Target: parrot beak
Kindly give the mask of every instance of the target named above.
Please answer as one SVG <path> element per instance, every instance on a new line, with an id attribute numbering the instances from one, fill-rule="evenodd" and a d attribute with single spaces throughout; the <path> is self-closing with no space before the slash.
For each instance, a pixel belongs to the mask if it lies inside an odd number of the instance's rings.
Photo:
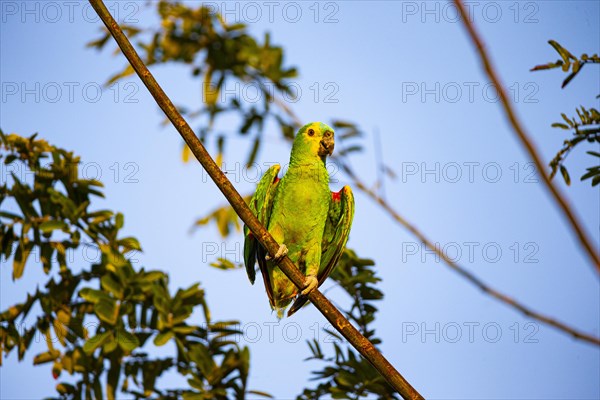
<path id="1" fill-rule="evenodd" d="M 324 135 L 322 140 L 320 142 L 319 152 L 318 153 L 321 157 L 329 155 L 329 156 L 333 153 L 334 147 L 334 136 L 333 132 L 329 131 L 326 131 Z"/>

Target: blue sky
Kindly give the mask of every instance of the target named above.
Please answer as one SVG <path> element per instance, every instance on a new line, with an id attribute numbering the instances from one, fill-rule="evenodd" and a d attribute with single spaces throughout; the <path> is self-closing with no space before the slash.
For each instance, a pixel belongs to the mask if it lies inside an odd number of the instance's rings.
<path id="1" fill-rule="evenodd" d="M 261 36 L 267 31 L 286 51 L 286 64 L 298 66 L 301 76 L 294 81 L 303 93 L 291 106 L 303 121 L 355 120 L 365 131 L 365 152 L 352 159 L 365 181 L 375 181 L 374 131 L 380 134 L 383 158 L 399 177 L 386 183 L 386 198 L 397 210 L 460 263 L 497 288 L 533 307 L 596 336 L 600 335 L 600 295 L 598 279 L 563 218 L 539 183 L 528 159 L 506 121 L 453 7 L 445 2 L 278 2 L 270 9 L 266 3 L 214 3 L 229 19 L 247 22 L 253 34 Z M 251 388 L 268 391 L 280 399 L 297 395 L 319 364 L 302 361 L 310 353 L 304 341 L 313 338 L 326 321 L 313 307 L 277 323 L 260 284 L 251 287 L 242 271 L 222 272 L 207 266 L 217 255 L 241 260 L 241 234 L 223 242 L 212 226 L 190 235 L 191 223 L 225 201 L 196 163 L 182 164 L 180 138 L 172 127 L 162 127 L 159 109 L 136 77 L 129 77 L 111 88 L 98 89 L 108 76 L 125 66 L 125 58 L 86 49 L 84 44 L 98 36 L 100 26 L 84 3 L 2 1 L 0 35 L 1 129 L 26 135 L 36 132 L 53 143 L 81 154 L 87 177 L 97 176 L 106 184 L 106 198 L 97 205 L 125 213 L 125 231 L 139 238 L 145 251 L 138 256 L 140 266 L 168 270 L 173 290 L 200 280 L 216 319 L 240 319 L 244 333 L 239 342 L 251 347 Z M 365 196 L 357 192 L 355 220 L 349 244 L 359 255 L 375 259 L 384 297 L 375 326 L 385 355 L 425 397 L 437 399 L 591 399 L 600 397 L 600 350 L 527 318 L 483 295 L 427 252 L 414 237 Z M 600 50 L 600 5 L 593 1 L 481 2 L 469 2 L 473 16 L 524 125 L 546 161 L 552 158 L 566 137 L 562 131 L 550 128 L 563 111 L 572 116 L 577 105 L 598 106 L 600 73 L 590 65 L 564 90 L 559 87 L 565 75 L 558 71 L 531 73 L 529 68 L 558 58 L 546 41 L 553 38 L 577 55 Z M 33 352 L 20 364 L 13 353 L 0 368 L 0 399 L 40 398 L 54 393 L 50 367 L 32 367 Z M 571 188 L 556 180 L 597 246 L 600 239 L 599 190 L 578 179 L 594 159 L 578 149 L 570 155 L 567 164 L 573 180 Z M 168 64 L 151 70 L 176 104 L 198 105 L 201 86 L 184 67 Z M 11 281 L 11 267 L 0 268 L 0 305 L 2 309 L 24 298 L 44 277 L 40 269 L 30 266 L 21 281 Z M 271 125 L 258 164 L 289 161 L 289 145 Z M 146 26 L 156 20 L 139 2 L 106 2 L 119 19 Z M 227 146 L 226 166 L 246 160 L 248 143 L 232 136 Z M 240 192 L 250 194 L 256 181 L 233 167 L 229 175 Z M 338 306 L 349 304 L 342 291 L 334 287 L 326 293 Z M 221 124 L 221 131 L 234 130 L 236 125 Z M 318 338 L 327 349 L 327 338 L 321 333 Z M 178 382 L 177 377 L 169 377 L 164 385 Z M 332 189 L 347 183 L 342 176 Z"/>

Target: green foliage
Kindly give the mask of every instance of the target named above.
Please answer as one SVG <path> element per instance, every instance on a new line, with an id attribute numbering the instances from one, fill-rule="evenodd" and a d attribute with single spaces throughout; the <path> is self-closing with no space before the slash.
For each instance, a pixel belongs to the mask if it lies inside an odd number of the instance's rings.
<path id="1" fill-rule="evenodd" d="M 196 220 L 192 228 L 194 230 L 200 227 L 213 223 L 217 226 L 219 232 L 222 238 L 228 237 L 233 231 L 237 232 L 241 232 L 241 220 L 231 207 L 219 207 L 209 214 Z M 249 203 L 251 196 L 244 196 L 245 203 Z"/>
<path id="2" fill-rule="evenodd" d="M 566 73 L 570 71 L 569 75 L 564 80 L 561 87 L 563 88 L 567 86 L 570 81 L 579 73 L 586 64 L 591 63 L 600 63 L 600 58 L 597 54 L 593 54 L 591 57 L 584 53 L 578 58 L 574 56 L 557 42 L 553 40 L 549 40 L 548 42 L 557 52 L 562 58 L 553 63 L 552 62 L 536 66 L 531 69 L 531 71 L 535 71 L 552 69 L 561 67 L 562 71 Z"/>
<path id="3" fill-rule="evenodd" d="M 148 66 L 173 62 L 189 65 L 193 76 L 202 78 L 201 91 L 202 106 L 195 110 L 179 107 L 183 115 L 190 119 L 203 118 L 198 133 L 201 140 L 205 142 L 212 133 L 215 137 L 218 149 L 217 164 L 221 161 L 227 135 L 213 130 L 216 117 L 230 113 L 241 121 L 237 132 L 250 139 L 253 145 L 245 165 L 251 165 L 255 160 L 261 144 L 265 124 L 270 117 L 276 122 L 284 136 L 292 137 L 297 127 L 289 112 L 281 100 L 282 96 L 292 99 L 295 95 L 290 79 L 297 76 L 296 68 L 284 66 L 284 53 L 281 47 L 273 45 L 268 34 L 260 41 L 248 34 L 246 25 L 241 23 L 230 25 L 209 6 L 190 7 L 180 2 L 162 1 L 150 4 L 155 7 L 161 22 L 160 27 L 143 29 L 126 26 L 121 26 L 130 38 L 138 38 L 138 50 Z M 248 103 L 238 97 L 224 96 L 222 90 L 241 86 L 257 88 L 260 101 Z M 102 37 L 87 45 L 101 49 L 109 42 L 109 34 L 106 30 Z M 134 72 L 128 65 L 124 70 L 116 74 L 108 80 L 109 84 Z M 183 161 L 189 160 L 190 150 L 184 145 Z"/>
<path id="4" fill-rule="evenodd" d="M 312 354 L 307 360 L 320 360 L 326 364 L 322 369 L 313 371 L 313 379 L 320 383 L 313 389 L 305 389 L 298 399 L 338 398 L 342 399 L 375 396 L 381 399 L 399 399 L 397 393 L 371 365 L 348 345 L 343 346 L 338 343 L 343 343 L 342 339 L 333 332 L 325 330 L 327 334 L 337 338 L 338 342 L 332 342 L 334 355 L 328 357 L 324 355 L 318 340 L 307 341 Z M 375 345 L 380 344 L 381 340 L 375 336 L 375 332 L 371 325 L 374 321 L 377 310 L 373 302 L 383 300 L 383 293 L 375 286 L 381 279 L 377 277 L 373 268 L 374 264 L 372 260 L 359 258 L 354 251 L 346 249 L 331 277 L 352 299 L 352 304 L 349 310 L 343 310 L 348 319 L 354 322 L 362 333 Z"/>
<path id="5" fill-rule="evenodd" d="M 588 172 L 581 177 L 581 180 L 592 179 L 592 186 L 596 186 L 596 185 L 600 184 L 600 160 L 597 160 L 598 164 L 598 165 L 591 167 L 587 168 Z M 587 153 L 592 156 L 600 158 L 600 153 L 592 151 L 588 151 Z"/>
<path id="6" fill-rule="evenodd" d="M 267 121 L 274 121 L 284 139 L 291 140 L 301 124 L 286 102 L 297 100 L 292 79 L 298 77 L 297 68 L 284 65 L 285 56 L 283 48 L 272 44 L 268 32 L 262 41 L 250 36 L 244 23 L 227 24 L 222 16 L 206 5 L 194 7 L 178 1 L 161 0 L 147 4 L 155 8 L 161 23 L 160 27 L 144 28 L 120 25 L 128 37 L 137 39 L 137 49 L 146 64 L 150 66 L 176 62 L 188 66 L 193 77 L 200 79 L 200 108 L 178 106 L 182 115 L 198 124 L 197 135 L 206 145 L 211 139 L 216 147 L 215 161 L 221 166 L 230 134 L 219 130 L 217 121 L 221 116 L 228 121 L 239 121 L 237 132 L 239 136 L 248 140 L 248 153 L 244 165 L 249 168 L 256 161 L 263 143 Z M 336 131 L 336 138 L 344 140 L 360 137 L 361 132 L 353 122 L 332 120 L 330 124 Z M 245 90 L 234 90 L 238 95 L 230 95 L 233 88 L 251 88 L 259 90 L 256 101 L 245 101 L 243 94 Z M 344 147 L 336 145 L 337 157 L 361 150 L 362 145 L 355 143 Z M 89 47 L 103 49 L 109 41 L 110 35 L 105 29 L 101 37 L 89 43 Z M 108 84 L 132 74 L 132 69 L 129 65 L 108 80 Z M 191 153 L 188 147 L 183 143 L 182 160 L 189 161 Z M 223 93 L 225 88 L 230 92 L 226 97 Z"/>
<path id="7" fill-rule="evenodd" d="M 570 139 L 565 140 L 561 149 L 549 164 L 552 171 L 550 177 L 552 178 L 559 169 L 566 184 L 570 186 L 570 178 L 567 169 L 564 164 L 565 159 L 573 148 L 581 142 L 596 143 L 600 143 L 600 114 L 597 109 L 592 108 L 588 110 L 582 106 L 581 108 L 576 110 L 578 115 L 579 119 L 567 117 L 564 113 L 561 115 L 565 123 L 556 123 L 552 124 L 553 127 L 565 130 L 574 130 Z M 587 168 L 588 172 L 581 177 L 582 181 L 591 178 L 592 186 L 595 186 L 600 183 L 600 162 L 599 165 Z M 598 152 L 588 151 L 588 154 L 598 157 Z"/>
<path id="8" fill-rule="evenodd" d="M 564 162 L 569 153 L 579 144 L 583 142 L 594 143 L 600 143 L 600 114 L 596 108 L 590 108 L 589 110 L 582 106 L 576 110 L 579 120 L 575 117 L 570 118 L 563 112 L 561 116 L 564 122 L 557 122 L 552 124 L 552 127 L 572 131 L 572 137 L 563 141 L 563 146 L 549 164 L 551 171 L 550 178 L 552 179 L 559 170 L 567 186 L 571 184 L 571 178 Z M 591 56 L 591 57 L 584 53 L 580 58 L 575 57 L 567 50 L 554 40 L 547 42 L 558 52 L 561 58 L 555 62 L 536 66 L 530 71 L 546 70 L 561 67 L 564 73 L 571 71 L 563 82 L 562 89 L 582 70 L 583 66 L 589 63 L 593 63 L 600 64 L 600 58 L 597 53 Z M 600 182 L 600 165 L 597 165 L 587 168 L 587 173 L 581 176 L 581 180 L 591 179 L 592 186 L 597 186 Z M 588 151 L 590 155 L 597 156 L 598 152 Z"/>
<path id="9" fill-rule="evenodd" d="M 339 284 L 352 299 L 352 304 L 350 309 L 345 311 L 350 321 L 354 321 L 364 335 L 376 345 L 380 343 L 380 340 L 374 337 L 374 330 L 369 329 L 369 324 L 374 322 L 377 309 L 374 304 L 375 301 L 379 301 L 383 299 L 383 294 L 375 285 L 382 280 L 377 277 L 373 268 L 375 262 L 370 259 L 365 259 L 358 257 L 354 251 L 350 249 L 346 249 L 336 268 L 331 274 L 331 278 Z"/>
<path id="10" fill-rule="evenodd" d="M 0 204 L 4 207 L 15 205 L 18 212 L 0 212 L 1 258 L 7 262 L 12 256 L 13 280 L 22 277 L 28 264 L 40 264 L 49 279 L 43 286 L 0 314 L 0 350 L 6 355 L 16 350 L 20 361 L 30 349 L 34 337 L 45 337 L 47 349 L 34 357 L 34 365 L 52 363 L 52 374 L 56 380 L 64 373 L 73 376 L 55 386 L 60 398 L 115 399 L 119 390 L 136 398 L 156 397 L 185 399 L 245 397 L 249 365 L 249 350 L 238 346 L 232 338 L 238 332 L 231 327 L 239 322 L 212 322 L 203 289 L 196 283 L 173 294 L 169 291 L 167 274 L 156 270 L 135 269 L 130 259 L 131 252 L 142 250 L 139 242 L 134 237 L 122 237 L 123 215 L 106 210 L 92 210 L 92 199 L 102 195 L 100 182 L 81 178 L 78 173 L 79 158 L 36 137 L 24 138 L 15 134 L 5 135 L 1 132 L 0 160 L 12 174 L 0 187 Z M 165 371 L 174 370 L 188 378 L 189 388 L 162 389 L 156 381 Z M 158 358 L 148 355 L 153 346 L 170 344 L 176 352 L 172 357 Z M 100 256 L 96 261 L 78 260 L 71 256 L 86 247 L 96 248 Z M 193 311 L 198 308 L 203 311 L 205 323 L 197 326 L 189 321 Z M 30 315 L 37 304 L 41 311 L 36 315 Z"/>

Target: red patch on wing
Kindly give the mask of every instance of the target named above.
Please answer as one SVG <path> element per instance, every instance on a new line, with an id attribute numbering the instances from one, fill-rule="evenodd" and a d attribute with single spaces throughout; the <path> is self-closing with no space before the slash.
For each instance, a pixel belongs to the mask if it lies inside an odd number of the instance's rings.
<path id="1" fill-rule="evenodd" d="M 280 178 L 276 176 L 273 182 L 274 183 L 278 183 L 280 180 Z"/>
<path id="2" fill-rule="evenodd" d="M 332 196 L 332 200 L 338 202 L 341 200 L 341 193 L 343 189 L 338 192 L 331 192 Z"/>

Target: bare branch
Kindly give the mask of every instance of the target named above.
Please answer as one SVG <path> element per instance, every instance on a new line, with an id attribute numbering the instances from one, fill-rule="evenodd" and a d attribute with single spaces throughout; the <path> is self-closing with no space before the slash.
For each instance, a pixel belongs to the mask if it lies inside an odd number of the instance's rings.
<path id="1" fill-rule="evenodd" d="M 355 187 L 356 187 L 376 202 L 395 220 L 407 229 L 425 245 L 439 256 L 444 262 L 449 267 L 478 288 L 483 292 L 527 316 L 557 329 L 577 339 L 591 343 L 600 346 L 600 338 L 587 334 L 569 326 L 562 322 L 533 310 L 514 299 L 506 295 L 491 287 L 475 275 L 462 267 L 445 255 L 443 251 L 430 240 L 417 228 L 400 215 L 396 210 L 392 208 L 388 202 L 366 186 L 347 166 L 342 163 L 342 167 L 346 173 L 350 176 Z"/>
<path id="2" fill-rule="evenodd" d="M 507 118 L 512 126 L 515 133 L 532 160 L 543 179 L 544 185 L 560 208 L 563 214 L 569 222 L 581 245 L 587 253 L 592 262 L 597 273 L 600 274 L 600 256 L 598 250 L 593 245 L 571 208 L 557 187 L 554 186 L 536 149 L 518 119 L 509 100 L 504 87 L 501 83 L 487 53 L 487 52 L 466 11 L 461 0 L 453 0 L 461 14 L 461 19 L 472 41 L 475 46 L 488 77 L 496 87 Z"/>

